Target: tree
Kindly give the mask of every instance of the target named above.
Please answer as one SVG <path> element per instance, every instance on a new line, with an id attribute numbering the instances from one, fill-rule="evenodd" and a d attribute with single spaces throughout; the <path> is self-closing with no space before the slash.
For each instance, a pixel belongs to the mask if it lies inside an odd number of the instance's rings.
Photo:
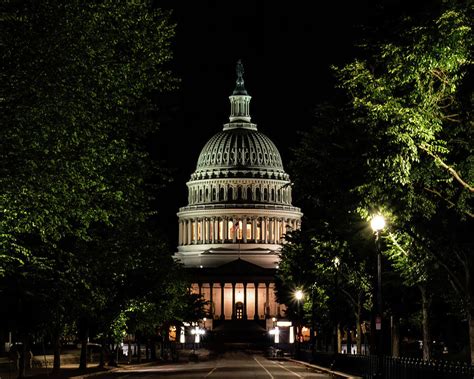
<path id="1" fill-rule="evenodd" d="M 18 304 L 17 331 L 24 330 L 25 347 L 29 335 L 54 320 L 55 334 L 60 336 L 65 317 L 73 308 L 77 315 L 93 314 L 104 301 L 104 287 L 97 287 L 96 277 L 105 273 L 119 281 L 125 267 L 116 258 L 109 267 L 98 265 L 98 255 L 107 250 L 110 256 L 120 257 L 120 252 L 110 248 L 108 236 L 121 229 L 144 222 L 151 216 L 150 201 L 155 185 L 165 181 L 160 169 L 149 157 L 145 140 L 156 133 L 158 124 L 152 120 L 158 110 L 151 102 L 152 95 L 174 89 L 176 82 L 167 66 L 172 57 L 170 44 L 175 31 L 168 14 L 146 1 L 105 1 L 97 3 L 19 0 L 13 0 L 2 4 L 2 24 L 4 33 L 1 76 L 3 85 L 0 99 L 2 118 L 0 160 L 0 199 L 2 210 L 0 221 L 0 276 L 3 300 L 16 287 L 19 297 L 9 297 Z M 44 307 L 42 311 L 26 321 L 27 312 L 36 304 Z M 45 306 L 51 296 L 55 296 L 56 307 Z M 48 275 L 58 279 L 53 284 Z"/>
<path id="2" fill-rule="evenodd" d="M 471 276 L 472 258 L 467 251 L 472 248 L 472 239 L 459 232 L 469 230 L 473 218 L 472 201 L 473 191 L 472 148 L 468 141 L 472 140 L 471 115 L 471 92 L 467 86 L 469 68 L 472 63 L 472 36 L 467 7 L 449 8 L 424 25 L 406 25 L 406 32 L 391 37 L 391 42 L 376 43 L 372 57 L 357 60 L 337 70 L 340 86 L 349 96 L 354 124 L 361 133 L 372 138 L 367 150 L 367 180 L 357 188 L 363 196 L 360 205 L 361 214 L 367 216 L 371 208 L 384 209 L 395 216 L 391 221 L 392 235 L 389 239 L 390 255 L 396 268 L 407 281 L 420 286 L 424 299 L 423 304 L 427 305 L 426 289 L 436 265 L 442 268 L 463 309 L 459 317 L 467 319 L 471 336 L 470 361 L 474 360 L 474 332 Z M 429 349 L 426 345 L 425 358 L 429 358 Z"/>

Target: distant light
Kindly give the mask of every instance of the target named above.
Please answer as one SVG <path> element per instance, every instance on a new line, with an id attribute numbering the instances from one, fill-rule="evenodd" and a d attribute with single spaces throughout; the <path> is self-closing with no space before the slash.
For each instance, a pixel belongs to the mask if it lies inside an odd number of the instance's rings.
<path id="1" fill-rule="evenodd" d="M 272 319 L 273 323 L 274 322 L 277 320 L 274 316 Z"/>
<path id="2" fill-rule="evenodd" d="M 180 343 L 185 343 L 185 330 L 184 326 L 181 326 L 180 331 Z"/>
<path id="3" fill-rule="evenodd" d="M 370 224 L 373 231 L 376 232 L 381 230 L 384 229 L 385 225 L 386 225 L 384 217 L 381 215 L 375 215 L 371 220 Z"/>
<path id="4" fill-rule="evenodd" d="M 301 290 L 297 290 L 295 293 L 295 297 L 297 301 L 298 299 L 298 301 L 302 299 L 304 295 L 302 291 Z"/>
<path id="5" fill-rule="evenodd" d="M 206 322 L 207 320 L 206 316 L 205 318 L 204 316 L 203 321 Z"/>
<path id="6" fill-rule="evenodd" d="M 336 256 L 333 260 L 334 265 L 337 269 L 340 265 L 340 258 Z"/>
<path id="7" fill-rule="evenodd" d="M 203 265 L 201 265 L 198 267 L 202 269 L 203 267 Z"/>
<path id="8" fill-rule="evenodd" d="M 279 269 L 279 265 L 276 265 L 276 269 Z"/>

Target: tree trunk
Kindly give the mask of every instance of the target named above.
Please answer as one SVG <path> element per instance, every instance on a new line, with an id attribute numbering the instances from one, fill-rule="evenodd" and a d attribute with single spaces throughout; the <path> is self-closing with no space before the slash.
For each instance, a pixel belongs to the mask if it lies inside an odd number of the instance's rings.
<path id="1" fill-rule="evenodd" d="M 349 326 L 347 329 L 347 337 L 346 344 L 347 354 L 352 354 L 352 339 L 351 330 Z"/>
<path id="2" fill-rule="evenodd" d="M 391 336 L 392 356 L 395 357 L 399 357 L 400 355 L 400 341 L 399 318 L 397 317 L 393 317 L 392 315 L 391 330 Z"/>
<path id="3" fill-rule="evenodd" d="M 59 373 L 61 364 L 61 347 L 60 334 L 55 332 L 53 336 L 53 366 L 52 375 L 56 377 Z"/>
<path id="4" fill-rule="evenodd" d="M 431 356 L 431 338 L 430 321 L 429 317 L 430 313 L 431 299 L 430 295 L 427 292 L 426 285 L 419 285 L 420 290 L 422 299 L 422 317 L 423 351 L 423 360 L 430 360 Z"/>
<path id="5" fill-rule="evenodd" d="M 137 353 L 137 363 L 141 363 L 141 349 L 140 340 L 138 339 L 136 339 Z"/>
<path id="6" fill-rule="evenodd" d="M 80 362 L 79 369 L 87 369 L 87 347 L 89 335 L 89 331 L 88 327 L 83 331 L 81 341 L 81 345 Z"/>
<path id="7" fill-rule="evenodd" d="M 341 352 L 342 348 L 342 336 L 340 324 L 338 324 L 337 327 L 337 353 Z"/>
<path id="8" fill-rule="evenodd" d="M 156 351 L 156 342 L 154 338 L 150 340 L 150 358 L 152 361 L 156 361 L 157 360 Z"/>
<path id="9" fill-rule="evenodd" d="M 357 336 L 356 341 L 357 354 L 362 354 L 362 332 L 361 323 L 362 303 L 362 297 L 360 296 L 358 297 L 357 312 L 355 313 L 356 321 L 356 332 Z"/>
<path id="10" fill-rule="evenodd" d="M 474 321 L 471 313 L 469 313 L 467 318 L 468 324 L 469 343 L 468 350 L 468 363 L 473 364 L 474 360 Z"/>
<path id="11" fill-rule="evenodd" d="M 105 367 L 105 353 L 107 346 L 106 338 L 105 336 L 101 338 L 101 345 L 99 359 L 99 367 L 101 368 Z"/>
<path id="12" fill-rule="evenodd" d="M 26 357 L 27 353 L 26 338 L 23 339 L 23 343 L 21 346 L 19 350 L 20 353 L 18 367 L 18 378 L 25 378 L 26 374 L 25 370 L 26 366 Z"/>

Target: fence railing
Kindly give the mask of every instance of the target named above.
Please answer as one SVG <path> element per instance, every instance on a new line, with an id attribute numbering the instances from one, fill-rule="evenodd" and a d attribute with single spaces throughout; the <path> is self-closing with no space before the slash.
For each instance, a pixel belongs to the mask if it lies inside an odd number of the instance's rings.
<path id="1" fill-rule="evenodd" d="M 444 361 L 438 360 L 426 361 L 418 358 L 390 357 L 386 356 L 379 360 L 377 356 L 324 353 L 319 352 L 313 353 L 309 350 L 301 350 L 299 358 L 305 361 L 313 363 L 324 367 L 369 379 L 375 379 L 381 377 L 385 379 L 474 379 L 474 366 L 460 362 Z"/>

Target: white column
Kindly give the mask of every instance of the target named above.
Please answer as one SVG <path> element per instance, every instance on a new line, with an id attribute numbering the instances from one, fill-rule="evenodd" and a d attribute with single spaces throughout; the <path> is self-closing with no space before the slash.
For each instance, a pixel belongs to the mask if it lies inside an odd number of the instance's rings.
<path id="1" fill-rule="evenodd" d="M 213 218 L 215 217 L 211 218 L 210 223 L 212 226 L 212 233 L 210 233 L 210 242 L 213 243 L 215 242 L 215 218 Z"/>
<path id="2" fill-rule="evenodd" d="M 202 218 L 199 222 L 201 225 L 201 243 L 204 243 L 205 239 L 204 230 L 204 219 Z"/>
<path id="3" fill-rule="evenodd" d="M 262 242 L 267 243 L 267 219 L 268 218 L 264 217 L 262 219 L 261 235 L 262 233 Z"/>
<path id="4" fill-rule="evenodd" d="M 234 217 L 233 222 L 233 243 L 236 243 L 237 235 L 235 228 L 235 226 L 237 221 Z"/>
<path id="5" fill-rule="evenodd" d="M 179 230 L 178 241 L 178 245 L 182 245 L 183 243 L 182 228 L 183 230 L 183 222 L 181 221 L 179 221 Z"/>
<path id="6" fill-rule="evenodd" d="M 243 242 L 246 243 L 247 241 L 247 217 L 244 217 L 242 221 L 242 230 Z"/>
<path id="7" fill-rule="evenodd" d="M 256 237 L 256 231 L 257 219 L 258 218 L 254 217 L 252 219 L 252 230 L 251 237 L 254 242 L 257 242 L 255 241 Z"/>
<path id="8" fill-rule="evenodd" d="M 274 232 L 274 227 L 275 221 L 273 217 L 270 221 L 269 226 L 269 241 L 270 243 L 274 243 L 275 239 Z"/>
<path id="9" fill-rule="evenodd" d="M 197 223 L 198 223 L 197 219 L 193 219 L 192 221 L 193 229 L 193 244 L 197 244 L 197 228 L 198 230 Z"/>
<path id="10" fill-rule="evenodd" d="M 223 234 L 224 240 L 228 239 L 228 219 L 229 218 L 225 217 L 223 219 Z"/>
<path id="11" fill-rule="evenodd" d="M 280 232 L 281 220 L 279 219 L 277 219 L 275 223 L 275 229 L 276 227 L 275 233 L 275 237 L 276 243 L 280 243 L 281 237 Z"/>
<path id="12" fill-rule="evenodd" d="M 205 233 L 204 235 L 205 243 L 209 243 L 210 237 L 210 223 L 209 219 L 206 218 L 205 221 Z"/>

